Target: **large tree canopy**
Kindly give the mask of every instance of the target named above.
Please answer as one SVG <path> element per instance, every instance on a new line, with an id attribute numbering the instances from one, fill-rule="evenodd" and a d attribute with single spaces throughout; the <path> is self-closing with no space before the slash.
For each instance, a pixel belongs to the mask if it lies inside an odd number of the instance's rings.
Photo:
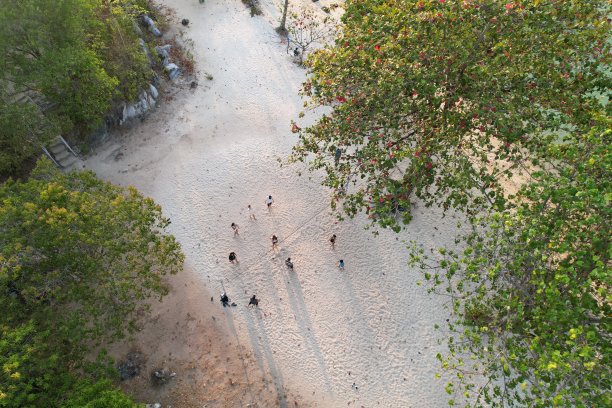
<path id="1" fill-rule="evenodd" d="M 19 401 L 30 399 L 43 401 L 50 385 L 59 380 L 56 371 L 71 379 L 71 368 L 83 368 L 84 351 L 103 340 L 114 340 L 133 328 L 139 313 L 147 309 L 146 298 L 163 296 L 168 290 L 163 280 L 164 275 L 178 272 L 182 266 L 183 255 L 174 237 L 163 233 L 170 221 L 162 216 L 160 207 L 150 199 L 143 197 L 133 188 L 121 188 L 100 180 L 91 172 L 63 174 L 48 161 L 40 162 L 29 181 L 23 183 L 10 181 L 0 186 L 0 287 L 4 293 L 0 298 L 0 325 L 3 339 L 0 348 L 8 355 L 0 373 L 0 396 L 4 395 L 9 406 L 22 406 Z"/>
<path id="2" fill-rule="evenodd" d="M 342 32 L 334 44 L 314 54 L 309 60 L 311 75 L 303 87 L 311 106 L 330 105 L 334 111 L 302 131 L 293 158 L 298 161 L 314 156 L 310 166 L 326 170 L 325 184 L 337 191 L 344 210 L 350 215 L 364 209 L 384 225 L 394 224 L 388 213 L 395 209 L 403 210 L 404 220 L 409 221 L 410 202 L 416 196 L 430 203 L 436 202 L 459 207 L 504 204 L 499 180 L 527 166 L 540 165 L 540 152 L 564 129 L 587 132 L 590 127 L 590 113 L 598 103 L 593 91 L 606 92 L 610 74 L 604 68 L 609 58 L 607 1 L 406 1 L 347 1 Z"/>
<path id="3" fill-rule="evenodd" d="M 451 323 L 450 355 L 439 357 L 445 367 L 457 375 L 452 391 L 463 390 L 476 406 L 553 406 L 576 407 L 609 406 L 612 402 L 612 344 L 610 340 L 612 329 L 612 276 L 610 266 L 612 155 L 610 148 L 612 134 L 607 121 L 584 136 L 566 139 L 567 144 L 550 149 L 549 154 L 560 159 L 557 172 L 534 172 L 534 180 L 519 191 L 520 200 L 516 208 L 478 217 L 473 224 L 473 232 L 461 239 L 462 250 L 441 248 L 440 257 L 429 255 L 415 243 L 413 261 L 422 267 L 432 289 L 451 296 L 451 310 L 458 320 Z M 488 379 L 483 384 L 482 373 Z"/>
<path id="4" fill-rule="evenodd" d="M 611 188 L 610 78 L 609 3 L 605 1 L 448 1 L 348 1 L 341 34 L 334 44 L 314 53 L 308 62 L 311 74 L 303 89 L 311 107 L 328 106 L 332 110 L 309 128 L 292 127 L 300 137 L 291 159 L 309 162 L 311 169 L 325 171 L 324 184 L 334 189 L 332 206 L 351 216 L 364 209 L 377 224 L 399 230 L 402 222 L 410 222 L 411 202 L 417 199 L 464 211 L 470 233 L 456 240 L 457 246 L 429 254 L 417 243 L 411 248 L 414 264 L 420 266 L 431 291 L 448 297 L 454 319 L 450 319 L 449 354 L 438 356 L 443 367 L 457 375 L 447 385 L 451 405 L 486 406 L 588 407 L 612 405 L 611 332 L 612 304 L 610 262 Z M 518 181 L 518 191 L 511 191 L 506 180 Z"/>

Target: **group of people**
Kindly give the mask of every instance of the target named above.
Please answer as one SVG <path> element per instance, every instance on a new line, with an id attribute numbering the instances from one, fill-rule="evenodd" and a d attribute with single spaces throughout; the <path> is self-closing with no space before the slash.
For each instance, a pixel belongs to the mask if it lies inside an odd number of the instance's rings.
<path id="1" fill-rule="evenodd" d="M 224 291 L 221 295 L 221 302 L 224 308 L 230 305 L 228 296 Z M 256 298 L 256 294 L 251 296 L 248 306 L 258 307 L 259 299 Z M 241 234 L 239 232 L 239 227 L 237 223 L 231 222 L 231 228 L 235 237 Z M 238 259 L 236 253 L 232 251 L 229 254 L 229 262 L 233 264 L 238 263 Z M 270 194 L 265 201 L 268 211 L 271 212 L 271 207 L 274 201 Z M 294 264 L 290 257 L 285 260 L 285 264 L 290 271 L 294 271 Z M 249 214 L 249 220 L 257 220 L 250 203 L 247 207 Z M 279 240 L 277 236 L 273 234 L 271 238 L 273 250 L 277 248 Z M 329 239 L 332 249 L 335 249 L 337 237 L 334 233 Z M 340 270 L 344 270 L 345 264 L 343 259 L 340 259 L 337 266 Z M 236 306 L 236 304 L 232 302 L 231 306 Z"/>
<path id="2" fill-rule="evenodd" d="M 221 295 L 220 300 L 223 306 L 223 307 L 236 306 L 237 306 L 235 302 L 230 304 L 230 300 L 226 293 L 224 291 Z M 259 299 L 256 298 L 256 295 L 252 295 L 252 296 L 249 301 L 248 306 L 248 307 L 255 306 L 253 307 L 258 307 Z"/>

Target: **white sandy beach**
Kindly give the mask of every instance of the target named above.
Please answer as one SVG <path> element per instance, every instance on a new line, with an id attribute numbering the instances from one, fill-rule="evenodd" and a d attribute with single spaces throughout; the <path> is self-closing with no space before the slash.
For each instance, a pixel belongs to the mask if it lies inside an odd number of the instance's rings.
<path id="1" fill-rule="evenodd" d="M 215 308 L 228 320 L 229 340 L 251 350 L 253 368 L 272 377 L 280 396 L 285 389 L 302 396 L 304 406 L 329 407 L 441 407 L 446 405 L 445 381 L 434 379 L 439 368 L 436 323 L 444 326 L 443 298 L 430 296 L 417 284 L 422 274 L 409 268 L 405 241 L 416 240 L 428 249 L 453 243 L 455 220 L 449 216 L 442 218 L 439 210 L 416 207 L 414 220 L 400 235 L 384 229 L 377 237 L 365 229 L 366 217 L 339 222 L 329 212 L 329 192 L 319 185 L 318 175 L 296 174 L 303 166 L 279 166 L 278 158 L 286 159 L 298 137 L 290 131 L 290 121 L 297 118 L 304 102 L 297 94 L 306 72 L 292 62 L 274 29 L 280 0 L 262 0 L 265 15 L 252 18 L 240 0 L 167 0 L 162 3 L 176 10 L 176 18 L 191 19 L 184 36 L 192 39 L 200 85 L 194 90 L 184 90 L 141 124 L 110 141 L 86 161 L 86 165 L 104 179 L 123 185 L 133 185 L 160 204 L 172 222 L 170 230 L 183 246 L 187 265 L 199 280 L 192 284 L 205 286 L 215 297 L 214 303 L 202 298 L 202 307 Z M 218 299 L 223 287 L 237 307 L 222 309 Z M 259 310 L 246 308 L 251 293 L 261 300 Z M 228 262 L 228 253 L 235 250 L 240 263 L 234 266 Z M 275 201 L 269 214 L 263 201 L 270 193 Z M 288 271 L 283 262 L 289 256 L 295 263 L 295 272 Z M 277 250 L 272 250 L 270 238 L 274 233 L 281 240 Z M 253 205 L 257 221 L 249 220 L 246 204 Z M 240 235 L 234 238 L 230 223 L 239 223 Z M 335 250 L 328 241 L 332 234 L 339 236 Z M 316 118 L 309 113 L 299 124 L 309 124 Z M 338 259 L 345 259 L 345 271 L 337 269 Z M 281 398 L 280 406 L 293 406 L 294 402 Z M 214 76 L 210 82 L 203 77 L 205 72 Z"/>

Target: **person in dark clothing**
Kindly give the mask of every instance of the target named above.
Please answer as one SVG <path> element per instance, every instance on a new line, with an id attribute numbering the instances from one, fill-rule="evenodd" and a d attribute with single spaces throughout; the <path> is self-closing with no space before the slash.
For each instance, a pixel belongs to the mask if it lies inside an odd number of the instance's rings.
<path id="1" fill-rule="evenodd" d="M 251 297 L 248 305 L 249 307 L 251 306 L 258 307 L 258 298 L 257 300 L 256 295 L 252 295 L 252 297 Z"/>
<path id="2" fill-rule="evenodd" d="M 223 292 L 220 299 L 223 306 L 224 307 L 228 307 L 229 305 L 229 299 L 225 292 Z"/>
<path id="3" fill-rule="evenodd" d="M 230 264 L 231 263 L 237 263 L 237 257 L 235 253 L 236 252 L 230 252 L 229 257 Z"/>
<path id="4" fill-rule="evenodd" d="M 286 266 L 291 270 L 293 270 L 293 261 L 292 263 L 291 258 L 287 258 L 287 260 L 285 262 Z"/>
<path id="5" fill-rule="evenodd" d="M 335 162 L 335 164 L 338 165 L 340 159 L 342 154 L 342 150 L 340 148 L 336 148 L 335 153 L 335 158 L 334 156 Z"/>

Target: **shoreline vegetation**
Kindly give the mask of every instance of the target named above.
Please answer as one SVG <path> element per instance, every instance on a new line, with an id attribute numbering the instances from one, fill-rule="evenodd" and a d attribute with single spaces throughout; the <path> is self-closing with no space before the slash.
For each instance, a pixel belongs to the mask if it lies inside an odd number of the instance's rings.
<path id="1" fill-rule="evenodd" d="M 172 34 L 165 34 L 166 28 L 171 28 L 162 9 L 146 0 L 63 0 L 59 1 L 7 0 L 0 9 L 0 50 L 4 56 L 0 64 L 0 179 L 5 179 L 9 176 L 25 176 L 35 160 L 41 153 L 41 146 L 60 134 L 83 153 L 87 153 L 98 136 L 119 125 L 118 114 L 125 106 L 138 102 L 143 91 L 149 91 L 151 84 L 164 85 L 166 74 L 164 64 L 176 62 L 186 77 L 193 75 L 193 59 Z M 169 43 L 169 49 L 159 54 L 156 47 Z"/>
<path id="2" fill-rule="evenodd" d="M 193 73 L 193 60 L 171 35 L 163 37 L 143 23 L 143 16 L 150 16 L 162 30 L 170 26 L 162 10 L 146 0 L 42 0 L 6 0 L 0 8 L 0 46 L 3 56 L 0 66 L 0 226 L 0 284 L 3 289 L 0 352 L 0 407 L 62 406 L 67 407 L 101 406 L 130 407 L 139 405 L 117 387 L 115 362 L 103 351 L 91 359 L 89 348 L 112 343 L 133 331 L 137 321 L 150 307 L 144 299 L 165 296 L 168 292 L 165 276 L 181 270 L 184 256 L 175 238 L 164 233 L 168 221 L 162 216 L 160 207 L 131 188 L 121 188 L 99 180 L 92 172 L 61 173 L 46 157 L 39 159 L 42 145 L 61 134 L 84 154 L 95 141 L 92 136 L 101 129 L 113 129 L 112 114 L 124 104 L 137 101 L 141 92 L 164 81 L 162 59 L 154 49 L 165 41 L 172 44 L 171 57 L 181 65 L 186 78 Z"/>
<path id="3" fill-rule="evenodd" d="M 412 265 L 421 270 L 424 284 L 431 292 L 450 298 L 446 341 L 448 352 L 437 354 L 443 370 L 453 376 L 446 384 L 450 405 L 491 406 L 606 406 L 612 404 L 611 319 L 610 203 L 612 172 L 610 113 L 610 2 L 468 1 L 377 2 L 347 0 L 341 32 L 334 43 L 312 54 L 308 60 L 309 76 L 302 89 L 311 108 L 326 107 L 332 111 L 310 126 L 295 125 L 300 137 L 292 158 L 326 174 L 324 184 L 331 189 L 332 203 L 341 218 L 365 212 L 374 226 L 399 230 L 412 221 L 412 204 L 418 201 L 463 214 L 466 233 L 456 238 L 455 246 L 426 249 L 418 241 L 411 244 Z M 507 188 L 513 180 L 520 180 L 518 188 Z"/>

